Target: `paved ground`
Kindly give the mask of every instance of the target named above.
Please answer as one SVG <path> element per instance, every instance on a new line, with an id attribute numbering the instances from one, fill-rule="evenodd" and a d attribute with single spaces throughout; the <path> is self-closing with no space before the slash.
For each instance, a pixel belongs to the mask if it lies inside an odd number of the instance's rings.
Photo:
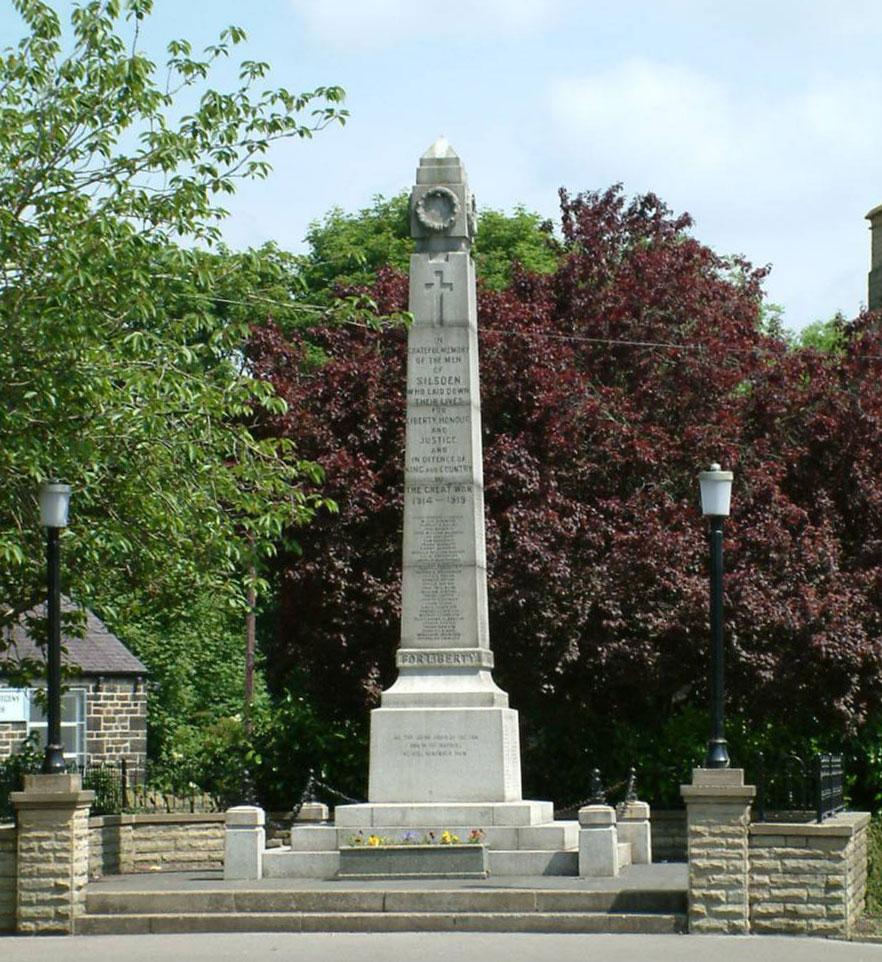
<path id="1" fill-rule="evenodd" d="M 858 944 L 834 941 L 783 937 L 746 937 L 601 935 L 462 934 L 270 934 L 110 936 L 64 938 L 48 937 L 38 938 L 16 937 L 0 938 L 0 958 L 6 962 L 182 962 L 331 962 L 554 962 L 758 962 L 882 962 L 882 945 Z"/>

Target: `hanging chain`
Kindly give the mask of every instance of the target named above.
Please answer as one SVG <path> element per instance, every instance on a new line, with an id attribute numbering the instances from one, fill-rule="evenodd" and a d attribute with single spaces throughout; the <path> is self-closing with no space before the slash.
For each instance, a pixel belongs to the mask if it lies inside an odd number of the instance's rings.
<path id="1" fill-rule="evenodd" d="M 571 813 L 577 813 L 580 808 L 589 805 L 606 805 L 608 796 L 617 792 L 622 788 L 627 787 L 624 801 L 620 804 L 620 808 L 626 804 L 637 800 L 636 779 L 636 770 L 632 765 L 627 778 L 608 786 L 603 785 L 600 769 L 593 769 L 591 775 L 591 795 L 587 798 L 578 802 L 569 804 L 557 810 L 557 815 L 563 815 Z"/>
<path id="2" fill-rule="evenodd" d="M 292 809 L 294 820 L 298 817 L 304 805 L 317 803 L 316 790 L 321 789 L 348 803 L 360 804 L 363 800 L 352 797 L 319 779 L 315 775 L 314 770 L 310 770 L 305 786 L 298 801 Z"/>

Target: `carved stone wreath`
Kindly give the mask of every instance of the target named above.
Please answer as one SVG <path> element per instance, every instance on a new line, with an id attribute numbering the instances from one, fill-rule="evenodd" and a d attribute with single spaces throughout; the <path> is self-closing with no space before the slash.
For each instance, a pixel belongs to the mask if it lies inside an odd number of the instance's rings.
<path id="1" fill-rule="evenodd" d="M 438 232 L 446 230 L 455 222 L 459 209 L 459 201 L 455 193 L 444 187 L 434 187 L 424 192 L 416 205 L 416 213 L 418 221 L 428 230 Z"/>

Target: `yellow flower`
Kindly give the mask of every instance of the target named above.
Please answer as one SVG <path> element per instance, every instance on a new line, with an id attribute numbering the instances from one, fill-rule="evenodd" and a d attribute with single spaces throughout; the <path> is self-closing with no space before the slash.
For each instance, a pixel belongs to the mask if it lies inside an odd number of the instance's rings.
<path id="1" fill-rule="evenodd" d="M 377 835 L 371 835 L 368 839 L 368 846 L 380 846 L 381 840 Z"/>
<path id="2" fill-rule="evenodd" d="M 441 844 L 455 844 L 459 841 L 458 837 L 447 830 L 444 830 L 441 835 Z"/>

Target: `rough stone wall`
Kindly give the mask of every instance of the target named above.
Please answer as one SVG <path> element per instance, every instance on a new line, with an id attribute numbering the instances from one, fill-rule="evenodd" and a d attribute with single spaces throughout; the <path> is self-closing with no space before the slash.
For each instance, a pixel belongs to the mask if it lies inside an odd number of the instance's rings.
<path id="1" fill-rule="evenodd" d="M 868 278 L 868 306 L 870 310 L 877 310 L 882 309 L 882 267 L 877 267 L 870 272 Z"/>
<path id="2" fill-rule="evenodd" d="M 117 678 L 76 678 L 75 687 L 86 689 L 86 764 L 100 764 L 104 762 L 115 762 L 124 757 L 132 770 L 143 770 L 146 758 L 147 702 L 145 685 L 142 680 L 133 677 Z M 20 747 L 27 730 L 25 722 L 0 722 L 0 759 L 15 753 Z"/>
<path id="3" fill-rule="evenodd" d="M 870 816 L 866 816 L 855 822 L 855 832 L 846 854 L 847 865 L 846 876 L 847 895 L 846 900 L 846 916 L 849 935 L 855 924 L 863 914 L 866 904 L 868 868 L 868 851 Z"/>
<path id="4" fill-rule="evenodd" d="M 750 910 L 752 930 L 757 933 L 802 934 L 847 937 L 863 910 L 866 892 L 867 836 L 868 814 L 848 813 L 827 820 L 823 823 L 784 824 L 758 823 L 750 827 Z"/>
<path id="5" fill-rule="evenodd" d="M 146 738 L 147 712 L 146 693 L 143 683 L 136 679 L 97 679 L 86 695 L 86 745 L 87 763 L 92 764 L 108 761 L 116 761 L 124 757 L 133 769 L 143 769 L 146 757 Z"/>
<path id="6" fill-rule="evenodd" d="M 147 871 L 222 868 L 224 856 L 224 813 L 164 814 L 107 816 L 90 819 L 90 874 L 94 877 L 110 874 Z"/>
<path id="7" fill-rule="evenodd" d="M 650 818 L 651 822 L 653 861 L 686 861 L 687 855 L 687 830 L 686 811 L 682 809 L 658 810 L 652 808 Z"/>
<path id="8" fill-rule="evenodd" d="M 289 845 L 291 827 L 294 821 L 292 813 L 288 812 L 267 812 L 265 828 L 266 836 L 266 848 L 277 848 Z"/>
<path id="9" fill-rule="evenodd" d="M 16 883 L 16 829 L 14 825 L 0 825 L 0 932 L 14 931 L 15 927 Z"/>
<path id="10" fill-rule="evenodd" d="M 26 722 L 2 722 L 0 725 L 0 759 L 6 758 L 15 753 L 19 750 L 26 736 Z"/>

